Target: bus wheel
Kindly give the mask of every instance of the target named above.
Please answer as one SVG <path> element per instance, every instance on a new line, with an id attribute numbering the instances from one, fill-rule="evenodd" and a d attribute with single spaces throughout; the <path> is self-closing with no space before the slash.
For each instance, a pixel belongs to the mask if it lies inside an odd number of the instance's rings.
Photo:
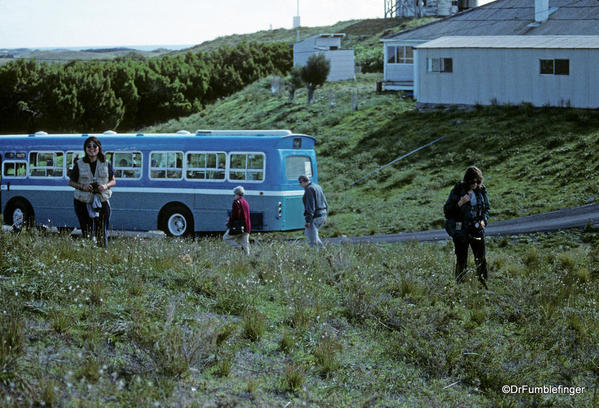
<path id="1" fill-rule="evenodd" d="M 30 205 L 26 201 L 22 200 L 16 200 L 7 206 L 8 210 L 6 216 L 5 223 L 12 226 L 14 231 L 19 231 L 24 228 L 28 228 L 33 226 L 33 211 Z"/>
<path id="2" fill-rule="evenodd" d="M 184 206 L 180 205 L 173 205 L 166 209 L 162 217 L 162 229 L 168 236 L 181 237 L 191 235 L 194 230 L 192 213 Z"/>

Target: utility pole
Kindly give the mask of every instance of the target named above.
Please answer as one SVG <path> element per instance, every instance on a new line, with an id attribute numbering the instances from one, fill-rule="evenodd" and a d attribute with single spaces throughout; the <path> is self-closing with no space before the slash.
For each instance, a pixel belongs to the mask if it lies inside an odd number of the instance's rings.
<path id="1" fill-rule="evenodd" d="M 295 17 L 294 15 L 293 22 L 293 28 L 296 28 L 296 41 L 299 42 L 300 40 L 300 23 L 299 4 L 299 0 L 297 0 L 297 13 Z"/>

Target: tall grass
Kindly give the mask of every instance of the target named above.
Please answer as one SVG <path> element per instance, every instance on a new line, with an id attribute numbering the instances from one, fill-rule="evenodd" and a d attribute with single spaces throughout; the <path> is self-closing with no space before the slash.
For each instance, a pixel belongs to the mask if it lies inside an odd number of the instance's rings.
<path id="1" fill-rule="evenodd" d="M 198 241 L 115 239 L 108 254 L 84 241 L 30 231 L 16 235 L 0 232 L 6 262 L 0 271 L 0 386 L 4 404 L 71 406 L 83 400 L 98 406 L 128 406 L 212 404 L 216 395 L 221 404 L 244 405 L 249 396 L 259 406 L 285 405 L 290 399 L 318 406 L 394 405 L 407 406 L 593 406 L 593 390 L 599 371 L 596 364 L 598 270 L 595 241 L 573 234 L 539 235 L 520 240 L 489 240 L 490 290 L 484 292 L 475 278 L 474 265 L 469 265 L 466 284 L 454 283 L 452 245 L 424 244 L 331 246 L 319 253 L 305 246 L 258 237 L 259 256 L 241 260 L 217 238 Z M 506 395 L 500 390 L 503 384 L 585 386 L 587 391 L 578 395 Z M 223 294 L 235 300 L 226 304 Z"/>

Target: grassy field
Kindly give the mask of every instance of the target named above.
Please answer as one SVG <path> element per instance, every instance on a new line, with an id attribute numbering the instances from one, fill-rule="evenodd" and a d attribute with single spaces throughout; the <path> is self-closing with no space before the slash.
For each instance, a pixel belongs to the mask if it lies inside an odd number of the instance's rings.
<path id="1" fill-rule="evenodd" d="M 599 145 L 599 111 L 526 106 L 477 106 L 467 111 L 449 108 L 426 112 L 417 112 L 415 102 L 399 93 L 375 93 L 375 84 L 379 74 L 365 74 L 354 80 L 327 84 L 317 91 L 314 103 L 307 105 L 305 89 L 300 90 L 292 102 L 284 92 L 271 94 L 271 79 L 264 79 L 194 115 L 144 129 L 149 132 L 206 129 L 288 129 L 317 137 L 316 150 L 319 162 L 319 181 L 324 187 L 331 208 L 330 221 L 323 232 L 330 236 L 425 230 L 443 227 L 442 206 L 451 188 L 462 176 L 467 166 L 476 165 L 483 170 L 491 204 L 491 221 L 505 219 L 594 202 L 599 198 L 599 155 L 595 146 Z M 394 159 L 441 137 L 445 139 L 369 177 L 362 183 L 352 186 L 354 182 Z"/>
<path id="2" fill-rule="evenodd" d="M 317 253 L 301 244 L 289 244 L 258 234 L 251 258 L 243 257 L 214 237 L 195 241 L 114 239 L 108 252 L 98 249 L 88 242 L 56 234 L 0 232 L 0 406 L 99 407 L 209 406 L 422 407 L 593 407 L 598 405 L 597 386 L 599 375 L 598 335 L 599 249 L 597 232 L 590 230 L 580 233 L 529 236 L 516 239 L 489 239 L 490 291 L 484 292 L 474 278 L 459 286 L 452 280 L 453 253 L 451 244 L 354 245 L 329 247 Z M 503 394 L 503 385 L 584 387 L 583 393 L 561 394 Z"/>

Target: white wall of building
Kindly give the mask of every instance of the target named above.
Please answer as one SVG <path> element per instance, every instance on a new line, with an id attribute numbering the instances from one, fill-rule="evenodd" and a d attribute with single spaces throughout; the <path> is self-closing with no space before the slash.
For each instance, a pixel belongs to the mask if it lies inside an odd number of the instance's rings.
<path id="1" fill-rule="evenodd" d="M 599 83 L 596 79 L 596 68 L 599 64 L 599 49 L 529 49 L 495 48 L 488 49 L 474 48 L 423 48 L 416 51 L 416 97 L 419 103 L 448 104 L 511 104 L 530 103 L 536 106 L 568 106 L 586 108 L 599 108 Z M 550 75 L 540 74 L 540 59 L 569 59 L 569 75 Z M 428 58 L 452 58 L 453 73 L 427 72 L 427 62 Z"/>
<path id="2" fill-rule="evenodd" d="M 294 66 L 305 66 L 308 59 L 313 55 L 322 53 L 331 65 L 330 72 L 327 78 L 328 81 L 335 81 L 351 79 L 355 79 L 355 67 L 354 50 L 341 49 L 341 37 L 337 36 L 333 37 L 318 36 L 314 36 L 294 44 L 293 62 Z"/>

